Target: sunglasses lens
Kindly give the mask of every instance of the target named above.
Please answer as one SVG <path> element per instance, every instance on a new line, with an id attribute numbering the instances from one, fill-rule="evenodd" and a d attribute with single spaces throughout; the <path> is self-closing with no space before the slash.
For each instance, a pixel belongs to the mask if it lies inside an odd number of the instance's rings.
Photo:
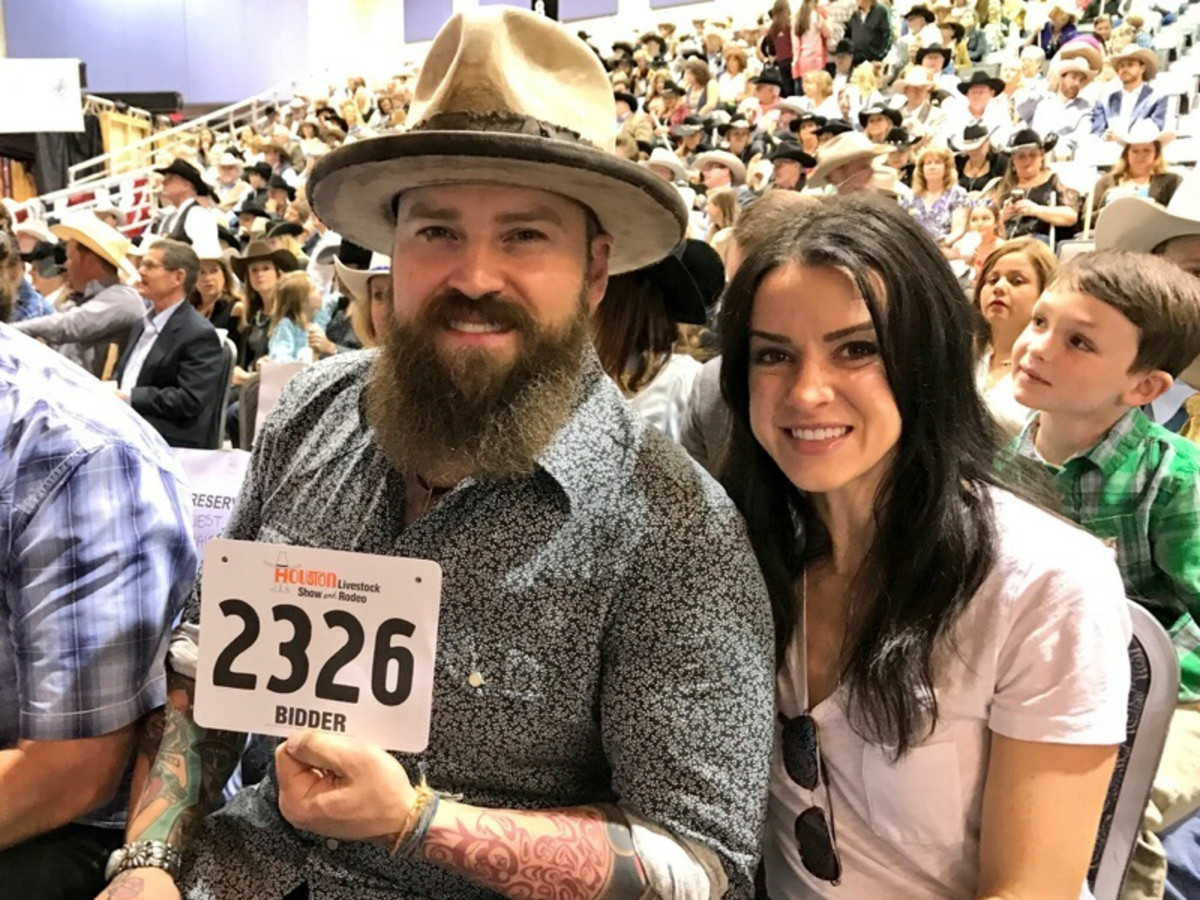
<path id="1" fill-rule="evenodd" d="M 811 716 L 806 714 L 785 721 L 783 728 L 783 750 L 785 767 L 790 777 L 798 784 L 808 790 L 814 790 L 818 782 L 818 755 L 815 723 Z"/>
<path id="2" fill-rule="evenodd" d="M 836 882 L 840 880 L 841 865 L 832 841 L 827 821 L 824 812 L 819 808 L 813 807 L 798 815 L 795 824 L 795 835 L 798 845 L 801 862 L 810 873 L 823 881 Z"/>

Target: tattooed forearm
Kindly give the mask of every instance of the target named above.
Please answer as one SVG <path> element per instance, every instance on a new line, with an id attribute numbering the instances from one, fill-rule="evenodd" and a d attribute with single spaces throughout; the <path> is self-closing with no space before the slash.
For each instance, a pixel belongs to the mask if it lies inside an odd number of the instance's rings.
<path id="1" fill-rule="evenodd" d="M 146 777 L 145 785 L 128 827 L 128 839 L 133 840 L 161 840 L 176 846 L 183 846 L 192 830 L 208 811 L 235 767 L 244 743 L 244 736 L 236 733 L 203 729 L 195 724 L 193 714 L 194 682 L 172 672 L 169 676 L 169 697 L 155 755 Z"/>
<path id="2" fill-rule="evenodd" d="M 113 881 L 108 887 L 103 896 L 104 900 L 133 900 L 142 896 L 142 891 L 144 887 L 144 881 L 141 877 L 131 873 L 125 873 L 123 877 Z"/>
<path id="3" fill-rule="evenodd" d="M 425 858 L 515 900 L 552 897 L 562 900 L 615 900 L 645 896 L 646 878 L 632 847 L 628 826 L 616 807 L 585 807 L 531 812 L 481 809 L 443 801 L 424 845 Z"/>

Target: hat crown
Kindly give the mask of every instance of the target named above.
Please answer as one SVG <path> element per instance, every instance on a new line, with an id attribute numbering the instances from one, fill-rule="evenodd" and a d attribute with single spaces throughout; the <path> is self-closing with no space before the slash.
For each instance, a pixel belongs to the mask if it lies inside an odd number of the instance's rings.
<path id="1" fill-rule="evenodd" d="M 513 8 L 493 7 L 456 14 L 436 37 L 423 64 L 411 105 L 412 130 L 479 130 L 487 117 L 489 127 L 511 118 L 513 130 L 584 142 L 607 152 L 615 152 L 615 135 L 610 124 L 616 114 L 611 85 L 600 61 L 587 45 L 544 16 Z"/>

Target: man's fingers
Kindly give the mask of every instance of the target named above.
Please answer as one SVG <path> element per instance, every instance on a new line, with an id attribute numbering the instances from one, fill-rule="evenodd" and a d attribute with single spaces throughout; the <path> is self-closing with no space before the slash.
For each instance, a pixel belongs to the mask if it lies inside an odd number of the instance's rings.
<path id="1" fill-rule="evenodd" d="M 341 736 L 310 730 L 291 737 L 280 747 L 295 761 L 307 767 L 319 769 L 344 777 L 352 760 L 363 752 L 362 744 Z"/>

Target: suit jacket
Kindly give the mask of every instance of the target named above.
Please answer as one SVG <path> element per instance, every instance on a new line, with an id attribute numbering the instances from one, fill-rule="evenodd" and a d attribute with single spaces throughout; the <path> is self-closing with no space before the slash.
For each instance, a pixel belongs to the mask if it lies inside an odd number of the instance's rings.
<path id="1" fill-rule="evenodd" d="M 212 416 L 224 414 L 221 408 L 226 385 L 222 383 L 222 353 L 220 339 L 214 327 L 185 300 L 168 319 L 146 357 L 130 395 L 130 405 L 151 424 L 172 447 L 201 447 L 212 423 Z M 134 329 L 116 368 L 116 378 L 119 382 L 145 327 L 144 318 Z"/>
<path id="2" fill-rule="evenodd" d="M 1128 124 L 1132 125 L 1142 119 L 1151 119 L 1161 131 L 1165 126 L 1167 98 L 1161 95 L 1156 95 L 1151 86 L 1143 83 Z M 1092 122 L 1091 133 L 1095 136 L 1103 136 L 1110 127 L 1110 122 L 1119 116 L 1123 89 L 1119 88 L 1095 105 L 1092 112 Z"/>

